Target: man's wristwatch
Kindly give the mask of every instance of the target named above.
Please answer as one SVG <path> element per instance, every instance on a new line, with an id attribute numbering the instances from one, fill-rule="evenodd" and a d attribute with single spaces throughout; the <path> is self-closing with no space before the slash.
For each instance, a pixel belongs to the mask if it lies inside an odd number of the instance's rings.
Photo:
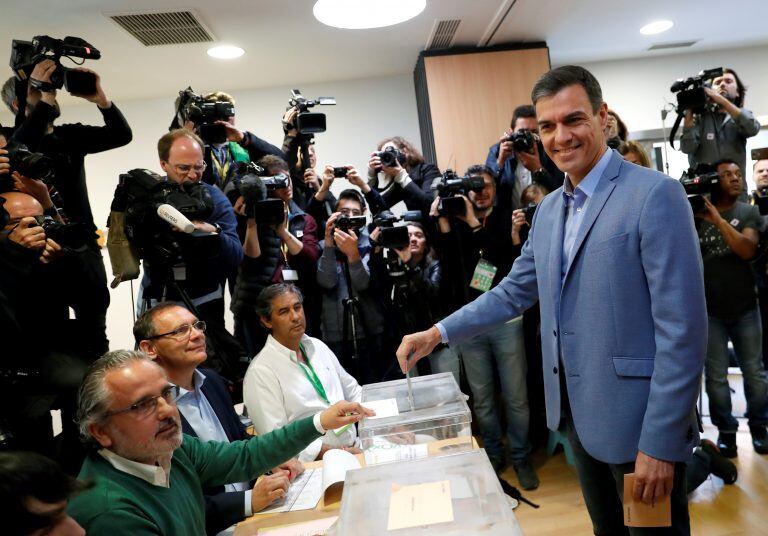
<path id="1" fill-rule="evenodd" d="M 222 233 L 222 229 L 220 225 L 217 223 L 212 223 L 213 227 L 214 226 L 216 234 L 220 234 Z"/>

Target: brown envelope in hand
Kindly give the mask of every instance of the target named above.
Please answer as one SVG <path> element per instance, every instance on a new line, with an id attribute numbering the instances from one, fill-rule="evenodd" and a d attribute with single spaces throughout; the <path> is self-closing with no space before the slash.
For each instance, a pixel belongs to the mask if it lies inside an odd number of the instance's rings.
<path id="1" fill-rule="evenodd" d="M 635 527 L 667 527 L 671 526 L 671 499 L 668 495 L 662 500 L 651 505 L 634 501 L 632 494 L 634 483 L 634 473 L 624 474 L 624 522 L 626 526 Z"/>

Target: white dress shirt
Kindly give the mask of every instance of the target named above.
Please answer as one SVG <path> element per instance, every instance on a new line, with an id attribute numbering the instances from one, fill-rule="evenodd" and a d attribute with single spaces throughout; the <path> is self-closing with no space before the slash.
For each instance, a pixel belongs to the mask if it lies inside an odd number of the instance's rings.
<path id="1" fill-rule="evenodd" d="M 141 479 L 152 485 L 166 488 L 170 488 L 170 463 L 166 469 L 160 465 L 152 465 L 127 459 L 107 449 L 103 448 L 97 452 L 116 469 Z"/>
<path id="2" fill-rule="evenodd" d="M 243 387 L 244 401 L 256 432 L 262 435 L 296 420 L 315 414 L 328 408 L 329 404 L 322 399 L 306 376 L 300 365 L 295 352 L 282 345 L 270 335 L 264 347 L 251 362 L 245 375 Z M 305 335 L 301 340 L 308 359 L 323 386 L 330 405 L 343 400 L 357 402 L 361 400 L 362 389 L 355 379 L 343 369 L 335 355 L 322 341 Z M 336 447 L 354 446 L 357 438 L 354 424 L 338 436 L 335 431 L 329 430 L 300 453 L 298 458 L 303 462 L 316 460 L 323 444 Z"/>

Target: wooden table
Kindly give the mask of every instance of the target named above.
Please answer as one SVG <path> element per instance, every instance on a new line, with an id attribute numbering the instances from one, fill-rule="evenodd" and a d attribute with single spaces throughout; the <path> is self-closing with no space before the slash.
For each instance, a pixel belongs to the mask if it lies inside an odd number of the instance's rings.
<path id="1" fill-rule="evenodd" d="M 327 498 L 321 498 L 315 509 L 290 512 L 263 514 L 256 514 L 238 524 L 234 533 L 235 536 L 246 536 L 255 534 L 258 529 L 293 523 L 295 523 L 337 515 L 340 509 L 343 487 L 340 486 L 328 489 Z M 428 458 L 462 451 L 458 446 L 466 442 L 466 437 L 435 441 L 427 444 Z M 312 461 L 304 464 L 306 469 L 322 468 L 322 461 Z M 363 453 L 356 456 L 363 468 L 366 464 Z M 478 446 L 473 436 L 472 441 L 472 448 L 477 450 Z"/>

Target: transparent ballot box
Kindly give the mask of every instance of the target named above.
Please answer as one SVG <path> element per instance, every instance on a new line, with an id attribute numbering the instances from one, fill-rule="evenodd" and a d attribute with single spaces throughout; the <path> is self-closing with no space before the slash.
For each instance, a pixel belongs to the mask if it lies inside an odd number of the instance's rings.
<path id="1" fill-rule="evenodd" d="M 418 458 L 427 456 L 427 444 L 441 441 L 439 448 L 430 447 L 429 455 L 451 454 L 472 449 L 471 414 L 464 395 L 460 390 L 451 372 L 412 378 L 413 409 L 409 400 L 406 379 L 371 384 L 362 386 L 362 404 L 375 409 L 377 417 L 363 419 L 359 425 L 359 434 L 368 465 L 372 464 Z M 388 450 L 391 454 L 379 458 L 368 455 L 374 450 L 385 454 Z"/>
<path id="2" fill-rule="evenodd" d="M 452 455 L 366 467 L 346 473 L 337 534 L 391 535 L 395 536 L 418 535 L 463 536 L 474 534 L 514 536 L 522 533 L 505 494 L 484 450 L 478 449 Z"/>

